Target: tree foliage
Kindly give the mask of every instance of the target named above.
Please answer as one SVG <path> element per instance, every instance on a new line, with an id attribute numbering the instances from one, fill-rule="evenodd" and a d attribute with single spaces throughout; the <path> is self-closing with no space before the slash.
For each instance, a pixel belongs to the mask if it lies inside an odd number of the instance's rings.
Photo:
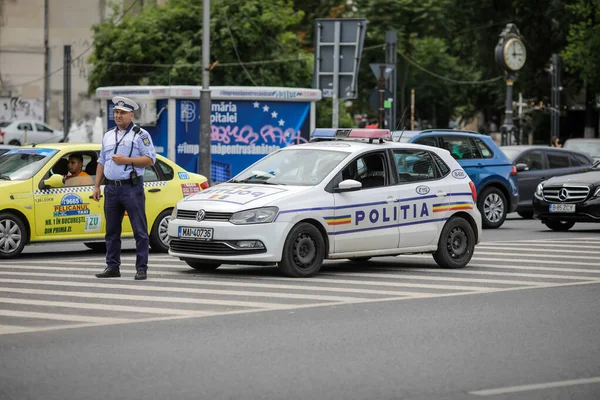
<path id="1" fill-rule="evenodd" d="M 561 53 L 566 66 L 563 76 L 564 96 L 571 99 L 584 88 L 600 90 L 600 0 L 287 0 L 212 0 L 211 5 L 211 59 L 219 63 L 211 72 L 211 85 L 311 87 L 313 82 L 314 18 L 358 17 L 368 19 L 367 34 L 358 78 L 359 94 L 348 110 L 340 109 L 340 125 L 352 124 L 350 114 L 377 114 L 368 104 L 370 93 L 378 86 L 368 64 L 385 62 L 385 35 L 387 30 L 396 30 L 398 38 L 398 101 L 396 105 L 398 120 L 407 107 L 411 88 L 416 92 L 417 117 L 437 127 L 447 127 L 451 119 L 472 117 L 477 111 L 489 119 L 502 117 L 506 90 L 503 73 L 495 62 L 493 52 L 501 31 L 507 23 L 516 23 L 525 41 L 528 58 L 515 83 L 515 93 L 522 92 L 525 98 L 547 103 L 550 97 L 550 78 L 548 70 L 552 54 Z M 90 61 L 94 66 L 90 81 L 91 91 L 99 86 L 148 84 L 152 85 L 201 85 L 202 6 L 198 0 L 170 0 L 165 6 L 145 6 L 140 14 L 118 20 L 117 16 L 94 28 L 95 49 Z M 322 101 L 318 108 L 318 125 L 326 125 L 331 117 L 330 102 Z"/>

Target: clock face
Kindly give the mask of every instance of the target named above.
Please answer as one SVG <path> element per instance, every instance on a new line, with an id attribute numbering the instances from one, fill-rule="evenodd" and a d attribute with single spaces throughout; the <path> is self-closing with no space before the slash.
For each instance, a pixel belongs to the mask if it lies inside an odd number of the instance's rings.
<path id="1" fill-rule="evenodd" d="M 507 41 L 504 47 L 504 59 L 506 66 L 510 69 L 514 71 L 518 70 L 522 68 L 525 62 L 526 58 L 526 50 L 524 45 L 522 41 L 516 38 L 512 38 Z"/>

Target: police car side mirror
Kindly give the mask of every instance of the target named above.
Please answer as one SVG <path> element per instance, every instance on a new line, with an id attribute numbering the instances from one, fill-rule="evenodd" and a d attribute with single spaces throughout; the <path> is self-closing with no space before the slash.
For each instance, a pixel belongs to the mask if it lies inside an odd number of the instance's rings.
<path id="1" fill-rule="evenodd" d="M 343 181 L 333 190 L 337 193 L 345 192 L 356 191 L 360 190 L 362 187 L 362 183 L 358 181 L 351 179 L 347 179 Z"/>
<path id="2" fill-rule="evenodd" d="M 49 178 L 43 181 L 44 185 L 47 187 L 51 187 L 55 188 L 62 187 L 63 185 L 63 181 L 64 177 L 62 175 L 58 174 L 54 174 Z"/>
<path id="3" fill-rule="evenodd" d="M 516 163 L 516 168 L 517 172 L 528 171 L 529 169 L 528 165 L 524 163 L 518 163 L 517 165 Z"/>

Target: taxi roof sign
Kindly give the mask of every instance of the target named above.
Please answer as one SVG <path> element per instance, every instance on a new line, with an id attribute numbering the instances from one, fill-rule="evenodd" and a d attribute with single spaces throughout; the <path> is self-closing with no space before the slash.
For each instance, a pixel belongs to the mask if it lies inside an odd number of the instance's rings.
<path id="1" fill-rule="evenodd" d="M 386 129 L 375 129 L 353 128 L 342 129 L 330 128 L 316 128 L 311 134 L 311 139 L 328 139 L 332 140 L 339 139 L 368 139 L 371 141 L 376 139 L 381 142 L 386 141 L 392 141 L 392 136 L 390 130 Z"/>

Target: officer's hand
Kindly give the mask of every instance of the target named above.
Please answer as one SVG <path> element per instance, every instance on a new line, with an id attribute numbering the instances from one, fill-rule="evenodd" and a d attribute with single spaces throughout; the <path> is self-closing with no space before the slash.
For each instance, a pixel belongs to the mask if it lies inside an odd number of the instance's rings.
<path id="1" fill-rule="evenodd" d="M 128 164 L 127 161 L 128 157 L 127 157 L 122 154 L 114 154 L 116 155 L 112 155 L 112 159 L 115 164 L 120 165 Z"/>
<path id="2" fill-rule="evenodd" d="M 99 201 L 101 196 L 100 192 L 100 188 L 96 187 L 94 187 L 93 194 L 93 196 L 92 194 L 94 200 Z"/>

